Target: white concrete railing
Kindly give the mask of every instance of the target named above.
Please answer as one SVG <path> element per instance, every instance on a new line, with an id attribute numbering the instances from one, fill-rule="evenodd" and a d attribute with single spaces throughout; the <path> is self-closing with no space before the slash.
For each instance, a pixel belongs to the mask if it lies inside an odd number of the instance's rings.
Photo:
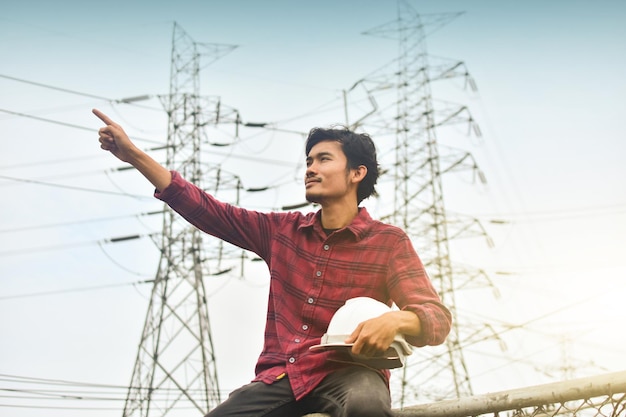
<path id="1" fill-rule="evenodd" d="M 594 417 L 626 417 L 626 370 L 597 376 L 534 386 L 464 398 L 406 407 L 401 410 L 394 410 L 397 417 L 467 417 L 508 415 L 519 416 L 554 417 L 560 415 Z M 329 414 L 313 413 L 302 417 L 331 417 Z"/>
<path id="2" fill-rule="evenodd" d="M 551 417 L 559 415 L 581 415 L 592 417 L 608 416 L 621 417 L 626 417 L 626 370 L 597 376 L 584 378 L 480 395 L 464 398 L 408 407 L 394 413 L 399 417 L 473 417 L 490 415 L 495 416 L 502 415 L 506 412 L 516 416 L 532 416 Z"/>

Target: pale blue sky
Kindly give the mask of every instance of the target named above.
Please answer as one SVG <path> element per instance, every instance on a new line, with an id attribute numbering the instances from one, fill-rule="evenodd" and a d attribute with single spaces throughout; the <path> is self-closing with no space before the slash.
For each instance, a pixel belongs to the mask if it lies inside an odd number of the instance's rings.
<path id="1" fill-rule="evenodd" d="M 121 244 L 107 243 L 112 237 L 159 232 L 160 218 L 142 214 L 161 208 L 151 197 L 151 187 L 135 173 L 111 171 L 121 165 L 98 148 L 96 131 L 100 124 L 89 111 L 97 106 L 120 122 L 146 149 L 166 137 L 166 120 L 157 98 L 144 102 L 141 107 L 110 103 L 98 97 L 114 99 L 168 93 L 172 26 L 175 20 L 198 42 L 238 45 L 237 50 L 202 70 L 201 94 L 220 96 L 224 103 L 239 110 L 245 121 L 275 122 L 277 128 L 304 132 L 313 126 L 345 122 L 341 94 L 361 78 L 390 62 L 397 54 L 396 42 L 360 34 L 396 18 L 395 2 L 379 1 L 227 1 L 192 2 L 17 2 L 0 5 L 0 189 L 3 194 L 0 215 L 0 375 L 125 386 L 129 381 L 147 305 L 148 285 L 131 285 L 154 276 L 159 255 L 149 237 Z M 460 244 L 452 259 L 487 270 L 503 296 L 494 302 L 490 293 L 471 295 L 492 310 L 470 312 L 519 324 L 546 315 L 520 332 L 503 335 L 509 351 L 487 344 L 472 352 L 470 367 L 477 393 L 561 379 L 562 374 L 551 366 L 561 360 L 561 341 L 567 340 L 568 360 L 584 375 L 626 369 L 619 332 L 626 266 L 622 253 L 626 246 L 625 131 L 626 4 L 619 1 L 447 1 L 410 3 L 421 13 L 466 12 L 428 38 L 429 53 L 464 61 L 478 86 L 478 93 L 463 90 L 460 80 L 440 92 L 468 105 L 483 132 L 483 138 L 460 138 L 454 145 L 472 152 L 488 179 L 486 187 L 473 185 L 467 176 L 449 180 L 446 201 L 450 209 L 480 218 L 495 242 L 494 249 Z M 228 390 L 249 381 L 260 346 L 267 280 L 264 269 L 251 265 L 245 279 L 212 279 L 211 317 L 222 389 Z M 212 155 L 241 176 L 245 187 L 275 186 L 268 194 L 242 196 L 242 205 L 266 210 L 302 201 L 301 173 L 302 143 L 300 134 L 277 132 L 250 132 L 235 148 L 218 150 Z M 54 415 L 55 411 L 4 407 L 21 401 L 0 397 L 0 408 L 14 416 Z M 88 413 L 100 416 L 120 415 L 120 403 L 95 404 L 112 410 Z M 55 410 L 62 416 L 85 415 L 84 411 Z M 239 300 L 246 306 L 247 316 L 241 320 Z M 503 227 L 488 222 L 493 218 L 507 220 Z M 44 87 L 56 87 L 90 95 L 73 94 Z M 239 344 L 241 334 L 250 336 L 249 344 Z M 51 402 L 33 400 L 30 404 L 51 406 Z M 373 212 L 385 204 L 370 202 Z M 139 197 L 114 195 L 123 192 Z"/>

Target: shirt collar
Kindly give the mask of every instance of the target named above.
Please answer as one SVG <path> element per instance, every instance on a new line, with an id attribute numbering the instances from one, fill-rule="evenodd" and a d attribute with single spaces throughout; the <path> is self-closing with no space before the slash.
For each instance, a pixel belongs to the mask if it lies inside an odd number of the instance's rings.
<path id="1" fill-rule="evenodd" d="M 365 207 L 360 207 L 357 216 L 352 221 L 344 230 L 349 230 L 355 237 L 357 241 L 363 238 L 365 234 L 370 227 L 372 219 Z M 298 228 L 319 228 L 320 232 L 322 230 L 321 221 L 321 209 L 316 212 L 308 214 Z"/>

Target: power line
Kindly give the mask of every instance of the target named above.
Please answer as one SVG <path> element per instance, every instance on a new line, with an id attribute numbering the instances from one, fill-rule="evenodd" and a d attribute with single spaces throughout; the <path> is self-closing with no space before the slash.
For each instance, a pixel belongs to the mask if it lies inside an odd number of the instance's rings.
<path id="1" fill-rule="evenodd" d="M 42 166 L 49 165 L 66 164 L 69 162 L 77 162 L 75 161 L 85 162 L 86 159 L 100 159 L 103 154 L 97 155 L 97 156 L 92 154 L 87 156 L 79 156 L 71 158 L 67 158 L 50 160 L 34 162 L 29 162 L 21 163 L 10 165 L 6 165 L 0 166 L 0 170 L 26 168 Z"/>
<path id="2" fill-rule="evenodd" d="M 5 109 L 0 109 L 0 113 L 1 112 L 21 117 L 28 118 L 45 122 L 74 128 L 84 130 L 94 131 L 94 129 L 92 128 L 74 124 L 60 121 L 54 120 L 32 115 L 27 114 L 13 111 Z"/>
<path id="3" fill-rule="evenodd" d="M 11 181 L 26 183 L 40 185 L 52 187 L 68 189 L 78 191 L 82 191 L 102 194 L 111 195 L 130 197 L 138 199 L 152 199 L 152 197 L 145 196 L 120 192 L 111 191 L 81 187 L 59 184 L 52 183 L 30 179 L 20 178 L 2 175 L 0 175 L 0 179 L 3 179 Z"/>
<path id="4" fill-rule="evenodd" d="M 117 220 L 135 217 L 140 217 L 158 214 L 163 214 L 164 210 L 158 210 L 160 211 L 146 212 L 135 214 L 114 216 L 92 219 L 68 222 L 53 223 L 30 226 L 26 226 L 8 229 L 0 229 L 0 234 L 5 233 L 11 233 L 24 231 L 44 229 L 77 225 L 84 224 Z"/>
<path id="5" fill-rule="evenodd" d="M 26 383 L 31 384 L 37 384 L 41 385 L 45 384 L 55 386 L 72 386 L 86 388 L 113 389 L 127 390 L 129 386 L 125 385 L 105 384 L 80 381 L 75 381 L 58 379 L 25 376 L 6 374 L 0 374 L 0 382 Z M 160 391 L 171 390 L 175 392 L 178 390 L 172 388 L 164 388 Z"/>
<path id="6" fill-rule="evenodd" d="M 71 179 L 80 178 L 102 174 L 103 172 L 102 170 L 93 170 L 91 171 L 86 171 L 66 173 L 64 174 L 46 176 L 45 178 L 36 179 L 32 178 L 27 180 L 32 181 L 42 181 L 44 180 L 48 182 L 52 180 L 57 180 L 71 178 Z M 0 184 L 0 186 L 7 185 L 11 183 L 3 183 L 5 184 Z M 115 170 L 115 171 L 120 170 L 125 170 L 125 168 Z M 107 174 L 108 170 L 103 173 Z M 17 178 L 16 176 L 12 178 Z"/>
<path id="7" fill-rule="evenodd" d="M 6 296 L 0 296 L 0 301 L 19 299 L 63 294 L 94 291 L 98 290 L 114 288 L 133 286 L 144 284 L 150 284 L 154 282 L 153 278 L 148 280 L 141 280 L 128 283 L 110 284 L 87 287 L 81 287 L 66 289 L 23 294 L 19 294 Z"/>
<path id="8" fill-rule="evenodd" d="M 108 97 L 100 96 L 88 93 L 68 89 L 28 80 L 18 78 L 7 75 L 0 74 L 0 78 L 2 78 L 18 82 L 32 85 L 44 88 L 80 96 L 106 101 L 111 103 L 126 104 L 134 104 L 135 106 L 157 110 L 162 110 L 155 108 L 145 106 L 137 105 L 136 102 L 146 100 L 153 97 L 150 95 L 145 95 L 129 97 L 121 99 L 112 99 Z"/>
<path id="9" fill-rule="evenodd" d="M 0 109 L 0 112 L 9 114 L 14 115 L 20 117 L 27 118 L 43 122 L 49 123 L 86 131 L 94 132 L 97 130 L 94 128 L 75 124 L 42 117 L 24 113 L 9 110 L 5 109 Z M 133 136 L 133 140 L 156 144 L 161 144 L 163 143 L 152 139 L 150 139 Z"/>
<path id="10" fill-rule="evenodd" d="M 41 406 L 31 405 L 9 404 L 4 404 L 0 403 L 0 407 L 7 408 L 14 408 L 37 409 L 55 410 L 78 411 L 107 411 L 119 410 L 119 407 L 79 407 L 59 406 L 55 406 L 45 405 Z"/>
<path id="11" fill-rule="evenodd" d="M 550 221 L 571 219 L 585 217 L 595 217 L 601 214 L 621 214 L 626 213 L 626 205 L 622 204 L 609 205 L 593 206 L 575 208 L 566 208 L 550 210 L 505 213 L 495 214 L 480 214 L 476 217 L 487 218 L 491 218 L 490 223 L 497 224 Z"/>
<path id="12" fill-rule="evenodd" d="M 160 234 L 160 233 L 152 233 L 144 235 L 139 234 L 119 237 L 112 238 L 101 240 L 82 242 L 63 244 L 22 249 L 16 249 L 4 251 L 0 251 L 0 257 L 12 255 L 16 255 L 28 253 L 52 251 L 57 250 L 103 244 L 114 243 L 148 237 Z"/>
<path id="13" fill-rule="evenodd" d="M 73 90 L 57 87 L 37 82 L 22 79 L 2 74 L 0 74 L 0 78 L 2 78 L 10 80 L 28 84 L 40 87 L 54 90 L 81 96 L 85 97 L 94 98 L 99 100 L 110 101 L 114 101 L 109 98 L 101 96 L 85 93 L 80 92 Z"/>

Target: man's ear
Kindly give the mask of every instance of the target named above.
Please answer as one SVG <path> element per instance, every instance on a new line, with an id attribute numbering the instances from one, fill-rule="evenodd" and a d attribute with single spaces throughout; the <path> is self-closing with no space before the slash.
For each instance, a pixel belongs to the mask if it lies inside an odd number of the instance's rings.
<path id="1" fill-rule="evenodd" d="M 367 167 L 363 165 L 361 165 L 355 169 L 352 170 L 352 176 L 351 178 L 352 182 L 357 183 L 361 182 L 365 177 L 367 174 Z"/>

